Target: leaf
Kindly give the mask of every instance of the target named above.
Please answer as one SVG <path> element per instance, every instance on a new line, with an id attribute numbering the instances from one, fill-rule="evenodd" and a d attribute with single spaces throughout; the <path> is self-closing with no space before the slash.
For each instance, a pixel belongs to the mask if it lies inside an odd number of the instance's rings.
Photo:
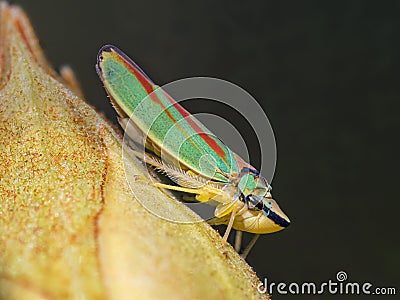
<path id="1" fill-rule="evenodd" d="M 207 223 L 176 224 L 157 217 L 143 208 L 133 195 L 126 177 L 143 174 L 142 165 L 135 159 L 126 158 L 130 173 L 126 175 L 123 168 L 121 140 L 117 132 L 80 97 L 79 86 L 70 70 L 65 69 L 60 78 L 47 63 L 27 18 L 19 8 L 2 2 L 0 6 L 0 241 L 0 299 L 236 299 L 262 299 L 268 296 L 257 293 L 258 278 L 248 265 L 229 247 L 227 255 L 223 253 L 221 237 Z M 140 201 L 152 201 L 158 209 L 175 217 L 197 220 L 197 216 L 184 205 L 154 187 L 138 182 L 131 185 Z"/>

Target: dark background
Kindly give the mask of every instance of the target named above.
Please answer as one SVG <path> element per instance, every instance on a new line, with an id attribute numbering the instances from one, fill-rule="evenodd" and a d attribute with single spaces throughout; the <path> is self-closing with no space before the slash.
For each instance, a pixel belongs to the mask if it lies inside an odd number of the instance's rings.
<path id="1" fill-rule="evenodd" d="M 400 267 L 399 216 L 399 133 L 400 1 L 248 1 L 204 1 L 193 3 L 186 1 L 19 1 L 12 2 L 20 4 L 28 13 L 49 59 L 53 66 L 68 64 L 75 70 L 89 102 L 113 121 L 116 116 L 95 73 L 94 65 L 98 49 L 107 42 L 117 45 L 135 59 L 159 85 L 190 76 L 210 76 L 224 79 L 243 87 L 255 97 L 266 112 L 273 127 L 277 141 L 278 159 L 273 194 L 293 223 L 283 232 L 263 236 L 247 259 L 261 278 L 267 277 L 270 282 L 323 282 L 335 278 L 338 271 L 346 271 L 350 281 L 370 282 L 377 286 L 395 286 L 399 294 Z M 303 299 L 337 298 L 340 296 L 283 296 L 275 294 L 274 299 Z M 192 111 L 213 111 L 208 107 L 198 108 L 194 103 Z M 382 297 L 382 299 L 398 299 L 399 295 Z M 252 156 L 256 166 L 260 159 Z"/>

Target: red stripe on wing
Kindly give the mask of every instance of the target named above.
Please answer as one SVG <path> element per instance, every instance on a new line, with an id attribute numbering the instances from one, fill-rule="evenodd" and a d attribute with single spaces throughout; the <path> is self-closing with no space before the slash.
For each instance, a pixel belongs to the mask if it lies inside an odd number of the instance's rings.
<path id="1" fill-rule="evenodd" d="M 186 110 L 180 105 L 168 94 L 163 90 L 162 91 L 168 100 L 175 108 L 181 115 L 207 144 L 222 158 L 225 163 L 227 163 L 226 157 L 226 153 L 218 144 L 213 138 L 203 131 L 201 127 L 194 121 L 190 113 Z M 163 104 L 156 94 L 153 89 L 154 85 L 148 80 L 144 74 L 133 65 L 128 62 L 122 57 L 118 56 L 124 63 L 133 73 L 150 96 L 152 100 L 162 107 L 163 110 L 174 123 L 177 123 L 177 120 L 172 116 L 168 110 Z"/>

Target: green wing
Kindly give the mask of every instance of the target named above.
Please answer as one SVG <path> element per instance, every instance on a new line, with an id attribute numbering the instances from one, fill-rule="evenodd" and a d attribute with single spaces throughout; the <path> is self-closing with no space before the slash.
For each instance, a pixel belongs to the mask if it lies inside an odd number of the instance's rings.
<path id="1" fill-rule="evenodd" d="M 158 148 L 184 166 L 202 176 L 221 182 L 228 182 L 230 175 L 238 172 L 238 165 L 232 151 L 226 146 L 199 121 L 175 101 L 164 91 L 153 83 L 145 73 L 130 59 L 116 47 L 108 45 L 101 49 L 98 56 L 97 71 L 108 93 L 116 104 L 130 119 L 143 134 Z"/>

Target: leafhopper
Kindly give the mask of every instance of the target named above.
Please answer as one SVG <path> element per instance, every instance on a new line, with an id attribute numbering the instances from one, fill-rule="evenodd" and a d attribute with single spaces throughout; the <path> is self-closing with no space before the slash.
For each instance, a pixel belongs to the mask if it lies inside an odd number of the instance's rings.
<path id="1" fill-rule="evenodd" d="M 232 228 L 241 231 L 253 233 L 257 235 L 276 232 L 288 227 L 291 222 L 272 198 L 270 186 L 257 170 L 232 151 L 200 122 L 153 82 L 131 59 L 115 46 L 107 45 L 100 49 L 96 66 L 97 72 L 119 116 L 119 121 L 125 132 L 133 142 L 143 145 L 146 151 L 141 157 L 145 162 L 172 179 L 177 184 L 166 184 L 159 182 L 151 183 L 160 188 L 184 192 L 194 196 L 195 200 L 201 202 L 212 201 L 215 205 L 214 218 L 210 220 L 212 224 L 227 224 L 227 229 L 223 237 L 226 242 Z M 135 155 L 140 156 L 139 152 L 132 151 Z"/>

